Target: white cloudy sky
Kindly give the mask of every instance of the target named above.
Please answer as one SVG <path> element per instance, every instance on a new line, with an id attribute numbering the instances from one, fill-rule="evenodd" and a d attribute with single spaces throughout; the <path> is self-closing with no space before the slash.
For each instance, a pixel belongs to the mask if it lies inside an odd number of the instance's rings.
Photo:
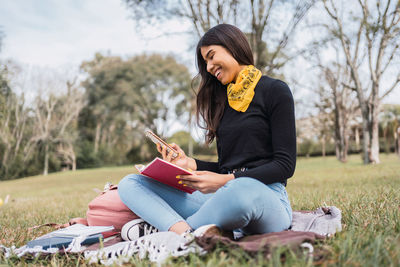
<path id="1" fill-rule="evenodd" d="M 151 37 L 161 36 L 164 30 L 151 28 L 137 35 L 134 21 L 129 18 L 130 14 L 121 0 L 70 0 L 66 1 L 46 0 L 0 0 L 0 26 L 5 34 L 2 50 L 0 56 L 4 58 L 11 58 L 23 64 L 52 67 L 68 64 L 78 64 L 93 57 L 94 53 L 98 51 L 105 53 L 109 52 L 114 55 L 131 55 L 144 52 L 183 53 L 188 52 L 187 36 L 165 36 L 155 39 Z M 164 27 L 173 27 L 179 30 L 184 30 L 184 25 L 172 23 Z"/>

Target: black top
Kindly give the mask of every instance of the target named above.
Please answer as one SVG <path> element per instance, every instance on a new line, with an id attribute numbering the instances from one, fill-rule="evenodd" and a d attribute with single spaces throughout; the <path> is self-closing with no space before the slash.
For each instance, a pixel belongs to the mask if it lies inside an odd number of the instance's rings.
<path id="1" fill-rule="evenodd" d="M 296 137 L 294 107 L 293 97 L 289 88 L 286 83 L 263 75 L 255 88 L 255 94 L 253 99 L 246 112 L 238 112 L 230 107 L 227 100 L 223 116 L 218 127 L 216 136 L 218 156 L 218 162 L 207 162 L 196 159 L 197 166 L 197 170 L 206 170 L 221 173 L 227 173 L 235 169 L 247 168 L 247 170 L 241 171 L 236 171 L 234 174 L 235 178 L 242 177 L 252 177 L 266 184 L 278 182 L 286 183 L 286 179 L 291 177 L 294 173 L 296 161 Z"/>

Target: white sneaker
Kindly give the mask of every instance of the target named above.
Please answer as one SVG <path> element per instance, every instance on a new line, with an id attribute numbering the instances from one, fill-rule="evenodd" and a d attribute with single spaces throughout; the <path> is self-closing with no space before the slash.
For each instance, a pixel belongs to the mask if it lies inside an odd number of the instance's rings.
<path id="1" fill-rule="evenodd" d="M 220 236 L 227 237 L 231 239 L 233 239 L 233 232 L 231 231 L 225 231 L 220 228 L 214 224 L 208 224 L 210 225 L 205 225 L 201 226 L 194 231 L 193 234 L 196 237 L 205 237 Z"/>
<path id="2" fill-rule="evenodd" d="M 149 224 L 142 219 L 136 219 L 127 223 L 122 227 L 121 231 L 121 235 L 122 239 L 128 241 L 132 241 L 137 239 L 143 236 L 158 232 L 159 230 L 153 226 Z"/>
<path id="3" fill-rule="evenodd" d="M 207 236 L 214 235 L 222 235 L 221 232 L 220 228 L 218 227 L 214 224 L 207 224 L 209 225 L 205 225 L 201 226 L 194 231 L 193 233 L 195 237 Z"/>

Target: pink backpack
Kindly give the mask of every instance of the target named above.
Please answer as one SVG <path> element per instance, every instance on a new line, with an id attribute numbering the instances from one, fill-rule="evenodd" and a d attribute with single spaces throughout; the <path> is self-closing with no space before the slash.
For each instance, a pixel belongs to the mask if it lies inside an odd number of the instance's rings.
<path id="1" fill-rule="evenodd" d="M 86 213 L 87 222 L 89 226 L 108 226 L 113 225 L 116 230 L 120 231 L 123 225 L 132 220 L 140 218 L 128 208 L 120 199 L 116 185 L 108 185 L 105 189 L 100 195 L 95 198 L 89 203 L 87 212 Z"/>

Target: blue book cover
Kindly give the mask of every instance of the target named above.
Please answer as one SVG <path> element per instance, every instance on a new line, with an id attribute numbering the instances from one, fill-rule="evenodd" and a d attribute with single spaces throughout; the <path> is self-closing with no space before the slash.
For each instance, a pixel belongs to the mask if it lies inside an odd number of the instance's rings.
<path id="1" fill-rule="evenodd" d="M 44 237 L 40 238 L 30 241 L 27 243 L 27 247 L 32 248 L 36 246 L 40 246 L 45 250 L 49 248 L 67 248 L 72 241 L 74 237 L 51 236 L 50 236 L 48 237 Z M 80 244 L 84 245 L 88 245 L 96 243 L 103 239 L 103 235 L 101 234 L 95 234 L 90 236 L 89 236 Z"/>

